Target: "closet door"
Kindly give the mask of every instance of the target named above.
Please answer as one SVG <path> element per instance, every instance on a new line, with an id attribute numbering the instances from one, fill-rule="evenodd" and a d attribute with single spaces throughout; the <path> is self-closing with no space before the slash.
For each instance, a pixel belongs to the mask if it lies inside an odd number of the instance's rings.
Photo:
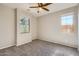
<path id="1" fill-rule="evenodd" d="M 15 25 L 14 21 L 15 19 L 14 14 L 14 10 L 8 7 L 2 6 L 0 4 L 0 49 L 6 48 L 11 46 L 15 45 L 15 29 L 14 25 Z"/>

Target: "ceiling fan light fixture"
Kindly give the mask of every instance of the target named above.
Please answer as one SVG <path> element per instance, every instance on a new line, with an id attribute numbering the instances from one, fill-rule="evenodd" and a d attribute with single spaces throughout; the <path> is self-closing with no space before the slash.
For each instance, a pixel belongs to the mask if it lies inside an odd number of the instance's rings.
<path id="1" fill-rule="evenodd" d="M 38 11 L 46 10 L 44 11 L 48 11 L 50 10 L 46 7 L 51 4 L 53 3 L 38 3 L 37 6 L 32 6 L 29 8 L 38 8 L 37 14 L 38 13 L 40 12 Z"/>
<path id="2" fill-rule="evenodd" d="M 44 10 L 42 8 L 38 8 L 40 12 L 41 11 Z"/>

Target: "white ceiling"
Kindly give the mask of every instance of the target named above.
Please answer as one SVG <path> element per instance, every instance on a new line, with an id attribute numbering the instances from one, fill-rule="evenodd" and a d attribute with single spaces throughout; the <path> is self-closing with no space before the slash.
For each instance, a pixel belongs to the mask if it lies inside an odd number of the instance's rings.
<path id="1" fill-rule="evenodd" d="M 39 16 L 45 15 L 46 14 L 51 13 L 64 9 L 74 6 L 78 5 L 75 3 L 54 3 L 46 7 L 51 11 L 48 12 L 44 10 L 41 9 L 39 14 L 37 13 L 38 9 L 34 8 L 28 8 L 31 6 L 36 6 L 38 4 L 34 3 L 2 3 L 4 4 L 0 4 L 1 5 L 7 6 L 11 8 L 20 8 L 28 12 L 33 14 L 33 15 L 38 17 Z"/>

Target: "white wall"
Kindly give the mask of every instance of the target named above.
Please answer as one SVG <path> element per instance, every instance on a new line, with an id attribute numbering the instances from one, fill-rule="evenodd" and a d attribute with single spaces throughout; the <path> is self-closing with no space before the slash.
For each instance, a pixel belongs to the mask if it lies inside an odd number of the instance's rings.
<path id="1" fill-rule="evenodd" d="M 26 12 L 21 10 L 22 9 L 17 9 L 17 46 L 20 45 L 30 42 L 34 39 L 37 39 L 37 22 L 35 17 L 30 14 Z M 30 18 L 30 32 L 28 33 L 20 33 L 20 29 L 19 22 L 20 18 L 22 18 L 22 16 L 26 16 L 26 17 Z"/>
<path id="2" fill-rule="evenodd" d="M 78 52 L 79 50 L 79 3 L 78 5 Z"/>
<path id="3" fill-rule="evenodd" d="M 14 15 L 14 10 L 7 7 L 1 6 L 0 4 L 0 49 L 1 49 L 15 45 L 15 35 L 14 37 L 15 32 L 15 28 L 14 25 L 15 27 L 14 23 L 15 25 L 14 20 L 15 22 Z"/>
<path id="4" fill-rule="evenodd" d="M 71 8 L 65 9 L 57 12 L 46 15 L 42 16 L 38 18 L 38 37 L 39 39 L 47 41 L 56 43 L 65 45 L 73 47 L 77 47 L 77 7 L 73 7 Z M 66 13 L 70 13 L 68 12 L 74 12 L 74 22 L 75 32 L 73 33 L 63 33 L 61 30 L 61 23 L 60 16 Z"/>

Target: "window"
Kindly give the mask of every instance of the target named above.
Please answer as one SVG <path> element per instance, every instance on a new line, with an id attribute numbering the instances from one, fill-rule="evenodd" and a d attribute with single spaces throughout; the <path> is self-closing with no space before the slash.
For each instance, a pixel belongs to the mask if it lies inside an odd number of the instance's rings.
<path id="1" fill-rule="evenodd" d="M 61 20 L 62 30 L 64 32 L 73 32 L 74 31 L 73 24 L 73 14 L 71 13 L 69 14 L 68 12 L 68 14 L 61 16 Z"/>

